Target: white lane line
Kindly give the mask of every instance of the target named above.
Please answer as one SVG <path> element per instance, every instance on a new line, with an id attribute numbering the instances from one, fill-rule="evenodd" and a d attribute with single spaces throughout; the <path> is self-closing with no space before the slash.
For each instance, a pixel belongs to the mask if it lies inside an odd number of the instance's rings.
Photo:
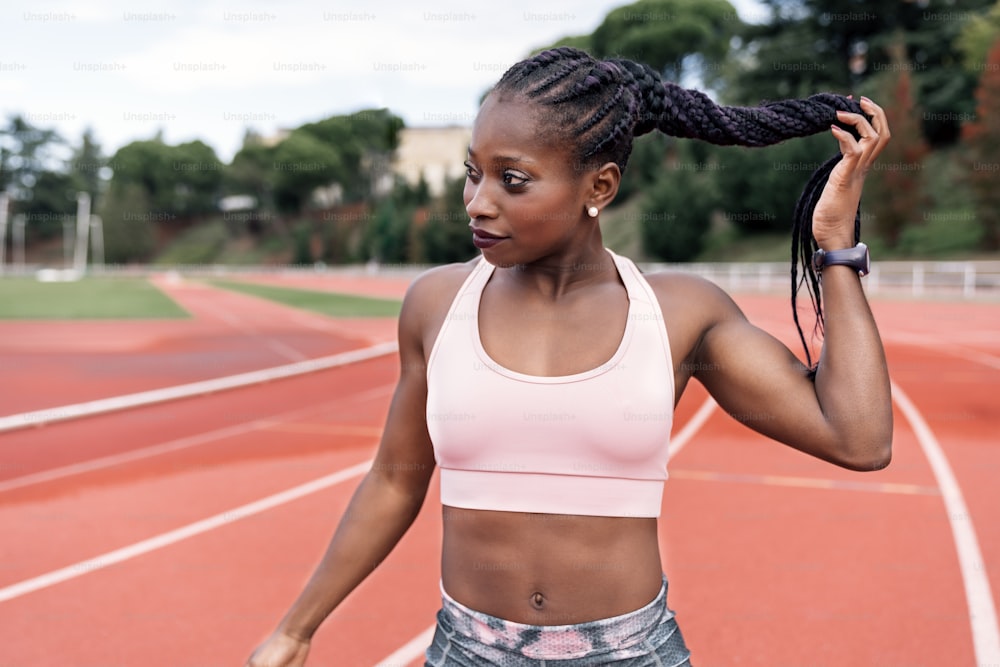
<path id="1" fill-rule="evenodd" d="M 191 447 L 257 430 L 265 430 L 277 423 L 291 421 L 301 416 L 324 410 L 334 406 L 354 403 L 391 394 L 394 386 L 390 383 L 358 394 L 354 394 L 332 401 L 261 418 L 133 450 L 47 470 L 6 480 L 0 482 L 0 493 L 23 487 L 147 458 Z"/>
<path id="2" fill-rule="evenodd" d="M 266 511 L 366 473 L 372 464 L 372 458 L 353 466 L 278 493 L 136 543 L 0 589 L 0 602 L 4 602 L 110 566 L 173 544 L 186 539 Z"/>
<path id="3" fill-rule="evenodd" d="M 936 478 L 944 503 L 956 548 L 968 606 L 977 665 L 1000 665 L 1000 631 L 990 583 L 986 573 L 986 566 L 978 542 L 972 520 L 959 485 L 946 456 L 936 438 L 917 408 L 899 386 L 893 383 L 891 389 L 893 398 L 913 429 Z"/>
<path id="4" fill-rule="evenodd" d="M 0 417 L 0 432 L 8 431 L 55 422 L 200 395 L 328 369 L 393 353 L 398 349 L 397 343 L 392 341 L 324 357 L 208 380 L 81 403 Z"/>
<path id="5" fill-rule="evenodd" d="M 697 411 L 671 441 L 668 453 L 668 461 L 675 457 L 681 450 L 693 437 L 701 428 L 718 405 L 710 395 Z"/>
<path id="6" fill-rule="evenodd" d="M 375 667 L 405 667 L 418 658 L 422 656 L 432 640 L 436 626 L 436 622 L 389 656 L 376 663 Z M 668 461 L 676 455 L 693 437 L 709 418 L 717 405 L 714 399 L 710 395 L 692 417 L 671 440 L 668 455 Z"/>
<path id="7" fill-rule="evenodd" d="M 293 361 L 302 361 L 308 359 L 306 355 L 279 340 L 263 334 L 251 325 L 245 323 L 240 317 L 216 307 L 213 311 L 213 315 L 227 324 L 249 337 L 258 339 L 280 356 Z"/>
<path id="8" fill-rule="evenodd" d="M 436 625 L 432 625 L 415 637 L 409 642 L 393 653 L 377 663 L 375 667 L 406 667 L 415 659 L 424 655 L 425 651 L 432 641 Z"/>

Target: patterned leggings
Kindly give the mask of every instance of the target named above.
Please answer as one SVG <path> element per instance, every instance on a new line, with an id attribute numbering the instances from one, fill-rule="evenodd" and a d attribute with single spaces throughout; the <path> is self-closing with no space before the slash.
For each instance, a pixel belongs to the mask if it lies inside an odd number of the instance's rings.
<path id="1" fill-rule="evenodd" d="M 538 626 L 511 622 L 467 608 L 449 597 L 442 587 L 442 608 L 437 615 L 437 625 L 431 646 L 427 649 L 425 667 L 591 667 L 611 665 L 619 667 L 690 667 L 690 655 L 671 611 L 666 605 L 667 582 L 664 576 L 660 592 L 652 602 L 637 610 L 620 616 L 572 625 Z"/>

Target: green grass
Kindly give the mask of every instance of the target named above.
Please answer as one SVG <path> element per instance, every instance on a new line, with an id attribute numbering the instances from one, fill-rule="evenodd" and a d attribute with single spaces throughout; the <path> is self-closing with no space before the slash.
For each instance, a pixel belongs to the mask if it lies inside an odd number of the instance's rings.
<path id="1" fill-rule="evenodd" d="M 290 306 L 307 310 L 334 317 L 395 317 L 400 313 L 401 301 L 395 300 L 370 298 L 346 294 L 270 286 L 232 281 L 212 280 L 210 284 L 278 302 Z"/>
<path id="2" fill-rule="evenodd" d="M 146 280 L 141 278 L 122 278 L 88 277 L 76 282 L 39 282 L 31 278 L 8 278 L 0 279 L 0 319 L 132 319 L 155 318 L 186 318 L 190 315 Z"/>

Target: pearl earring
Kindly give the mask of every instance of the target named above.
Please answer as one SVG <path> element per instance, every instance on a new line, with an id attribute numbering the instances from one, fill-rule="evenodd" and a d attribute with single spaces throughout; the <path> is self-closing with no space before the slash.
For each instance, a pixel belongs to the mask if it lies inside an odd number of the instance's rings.
<path id="1" fill-rule="evenodd" d="M 599 209 L 595 206 L 590 206 L 587 210 L 589 217 L 595 218 L 597 217 L 599 213 Z"/>

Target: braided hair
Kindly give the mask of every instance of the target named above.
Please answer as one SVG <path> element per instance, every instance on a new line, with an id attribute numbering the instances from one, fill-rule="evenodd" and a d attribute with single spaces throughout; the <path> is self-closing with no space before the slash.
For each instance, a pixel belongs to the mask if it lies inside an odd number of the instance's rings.
<path id="1" fill-rule="evenodd" d="M 597 60 L 583 51 L 569 46 L 547 50 L 508 68 L 490 94 L 518 96 L 546 107 L 545 121 L 548 134 L 575 147 L 577 164 L 595 166 L 614 161 L 624 173 L 635 137 L 657 130 L 671 136 L 698 139 L 717 145 L 761 147 L 825 131 L 834 124 L 858 136 L 854 128 L 837 120 L 836 110 L 864 113 L 856 101 L 835 94 L 817 94 L 803 100 L 785 100 L 752 107 L 719 106 L 703 93 L 663 80 L 651 66 L 624 59 Z M 812 175 L 795 207 L 792 232 L 791 299 L 794 319 L 811 371 L 816 372 L 797 312 L 796 296 L 801 283 L 806 284 L 816 316 L 816 331 L 822 333 L 823 317 L 818 277 L 811 265 L 811 257 L 817 246 L 812 234 L 811 216 L 830 173 L 842 156 L 839 151 Z M 860 237 L 860 209 L 855 218 L 855 242 Z"/>

